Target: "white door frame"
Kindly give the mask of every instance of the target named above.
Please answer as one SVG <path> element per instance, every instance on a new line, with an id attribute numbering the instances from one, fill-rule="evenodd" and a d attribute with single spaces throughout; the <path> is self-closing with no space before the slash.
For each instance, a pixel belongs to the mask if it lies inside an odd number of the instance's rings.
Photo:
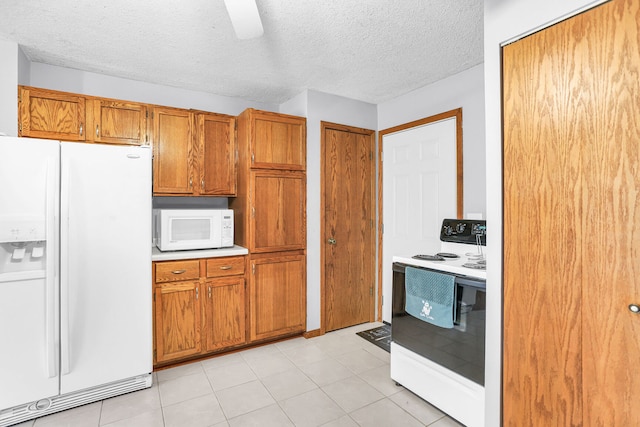
<path id="1" fill-rule="evenodd" d="M 378 317 L 377 321 L 383 321 L 383 292 L 384 274 L 388 273 L 391 269 L 384 269 L 383 238 L 383 225 L 384 221 L 383 214 L 383 166 L 384 136 L 403 131 L 452 118 L 456 118 L 456 190 L 457 194 L 456 215 L 458 218 L 462 218 L 463 212 L 463 180 L 462 137 L 462 108 L 453 110 L 449 111 L 394 127 L 379 131 L 378 150 L 379 173 L 378 178 L 378 271 L 378 304 L 377 309 Z M 390 306 L 390 302 L 384 306 Z"/>

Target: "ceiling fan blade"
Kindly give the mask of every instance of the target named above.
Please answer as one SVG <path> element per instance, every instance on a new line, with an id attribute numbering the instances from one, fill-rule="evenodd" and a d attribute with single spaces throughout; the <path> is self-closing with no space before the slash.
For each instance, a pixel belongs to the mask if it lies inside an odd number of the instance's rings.
<path id="1" fill-rule="evenodd" d="M 262 24 L 255 0 L 224 0 L 227 10 L 236 34 L 239 39 L 249 39 L 259 37 L 263 35 L 263 28 Z"/>

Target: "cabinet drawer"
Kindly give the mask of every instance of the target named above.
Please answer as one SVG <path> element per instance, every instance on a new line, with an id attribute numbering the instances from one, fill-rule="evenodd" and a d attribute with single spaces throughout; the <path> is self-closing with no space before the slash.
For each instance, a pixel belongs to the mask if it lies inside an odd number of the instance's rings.
<path id="1" fill-rule="evenodd" d="M 190 260 L 170 262 L 161 262 L 155 264 L 155 279 L 156 283 L 181 281 L 186 280 L 199 279 L 199 260 Z"/>
<path id="2" fill-rule="evenodd" d="M 228 257 L 207 259 L 206 268 L 207 266 L 207 277 L 209 278 L 222 276 L 239 275 L 243 275 L 245 271 L 245 256 L 239 256 L 237 257 Z"/>

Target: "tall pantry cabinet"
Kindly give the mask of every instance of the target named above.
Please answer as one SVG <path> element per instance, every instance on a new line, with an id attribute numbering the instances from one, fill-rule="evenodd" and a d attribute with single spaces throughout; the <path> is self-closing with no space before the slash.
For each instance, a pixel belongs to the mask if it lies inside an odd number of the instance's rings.
<path id="1" fill-rule="evenodd" d="M 235 236 L 236 244 L 247 247 L 250 253 L 249 268 L 249 340 L 254 341 L 303 332 L 306 328 L 306 118 L 249 109 L 237 117 L 238 167 L 237 198 L 230 198 L 229 204 L 235 215 Z"/>
<path id="2" fill-rule="evenodd" d="M 640 249 L 640 26 L 640 3 L 636 0 L 613 0 L 509 45 L 503 48 L 504 222 L 503 355 L 503 426 L 640 426 L 640 372 Z"/>

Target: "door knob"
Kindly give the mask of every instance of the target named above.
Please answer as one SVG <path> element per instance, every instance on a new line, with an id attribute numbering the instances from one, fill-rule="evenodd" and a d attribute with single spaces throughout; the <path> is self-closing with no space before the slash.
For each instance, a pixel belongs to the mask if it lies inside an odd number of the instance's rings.
<path id="1" fill-rule="evenodd" d="M 640 306 L 635 304 L 630 304 L 628 307 L 631 312 L 635 313 L 639 313 L 640 311 Z"/>
<path id="2" fill-rule="evenodd" d="M 329 238 L 328 241 L 328 243 L 334 245 L 336 244 L 336 240 L 333 238 Z"/>

